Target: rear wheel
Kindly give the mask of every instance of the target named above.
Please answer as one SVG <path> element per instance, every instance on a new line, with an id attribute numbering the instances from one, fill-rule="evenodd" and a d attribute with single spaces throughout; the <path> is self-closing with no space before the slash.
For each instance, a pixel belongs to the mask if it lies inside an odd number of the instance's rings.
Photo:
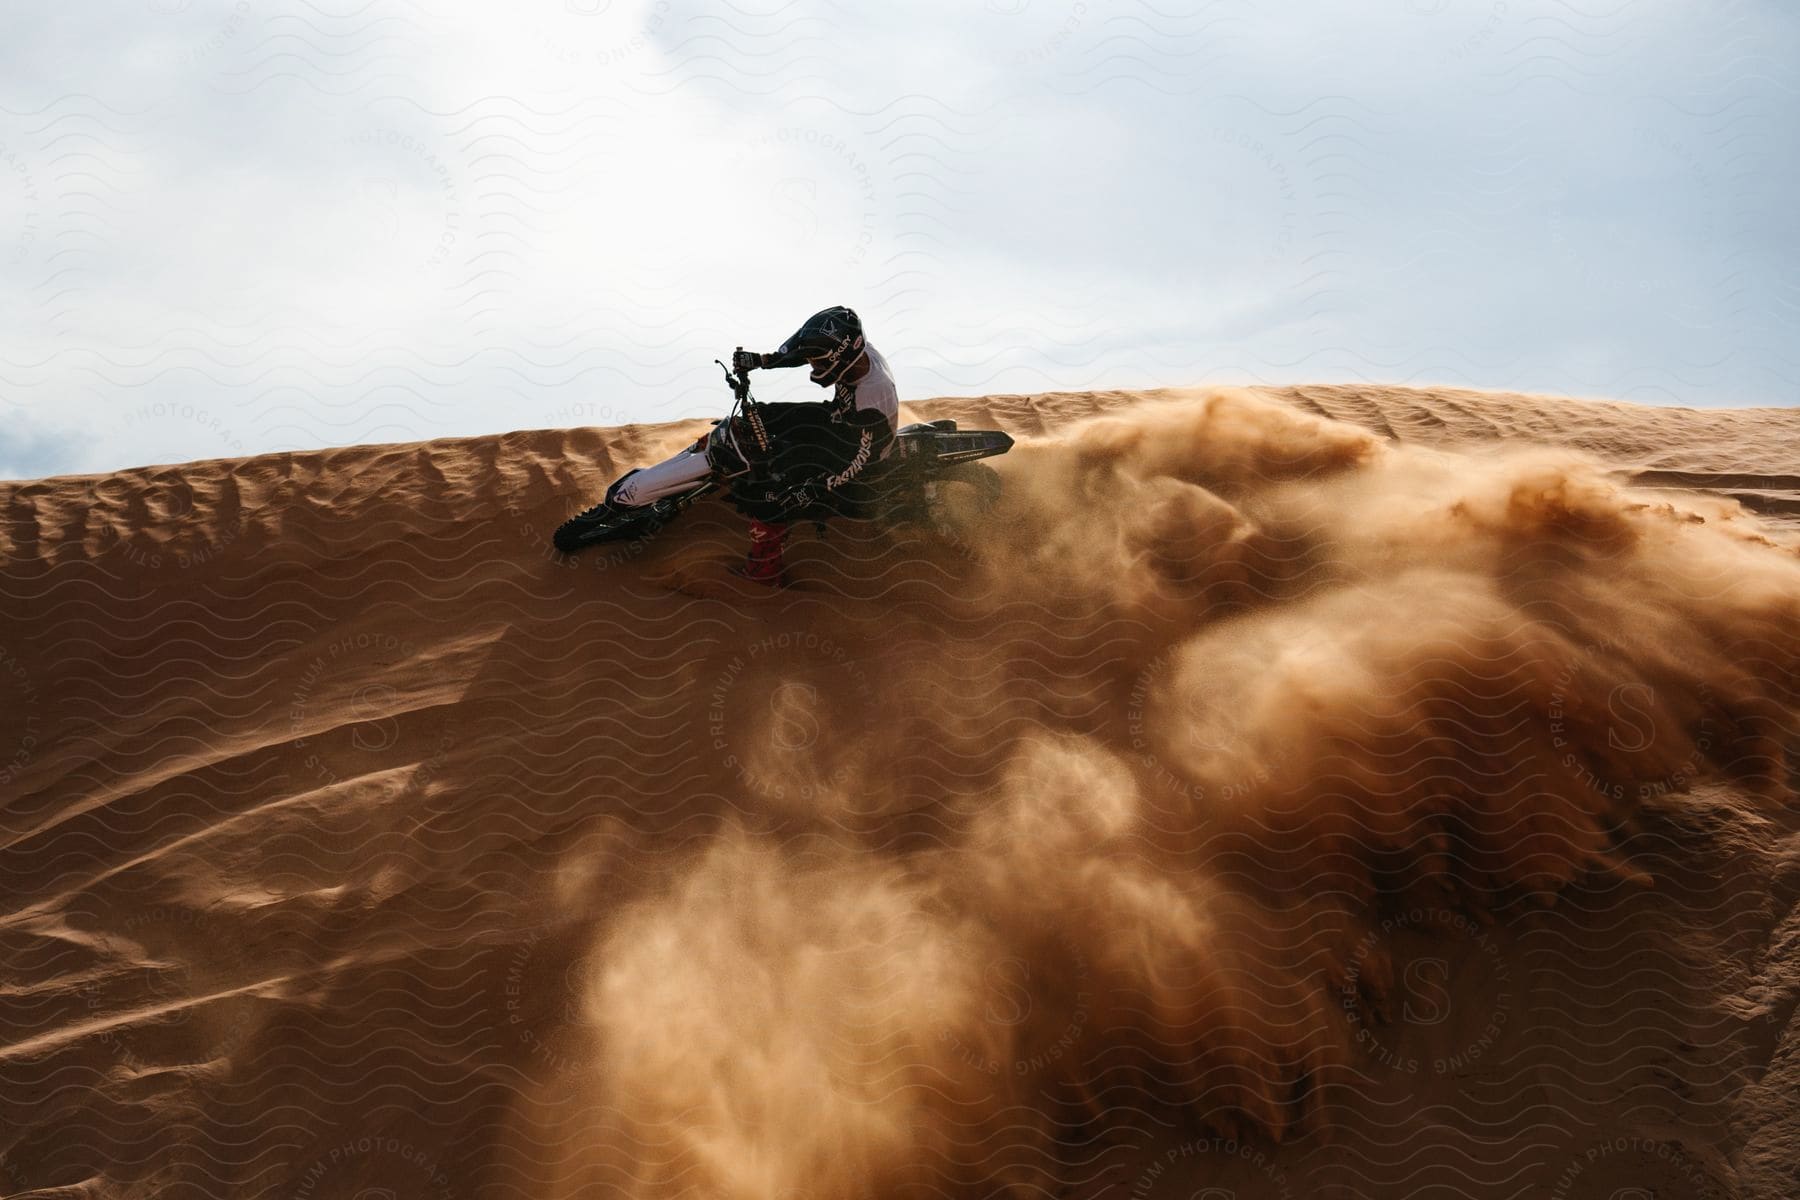
<path id="1" fill-rule="evenodd" d="M 938 497 L 944 497 L 946 487 L 950 488 L 949 495 L 955 497 L 948 502 L 954 505 L 968 505 L 978 512 L 986 512 L 999 500 L 1002 489 L 1001 477 L 994 469 L 978 462 L 968 462 L 953 465 L 943 469 L 934 482 Z"/>

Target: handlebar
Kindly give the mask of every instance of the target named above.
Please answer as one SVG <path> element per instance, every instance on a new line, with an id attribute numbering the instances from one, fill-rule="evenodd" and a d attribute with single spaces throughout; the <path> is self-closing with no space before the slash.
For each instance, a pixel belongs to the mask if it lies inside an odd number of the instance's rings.
<path id="1" fill-rule="evenodd" d="M 730 367 L 720 360 L 715 359 L 715 363 L 721 367 L 726 381 L 734 396 L 739 403 L 750 402 L 748 372 L 738 375 L 734 375 Z M 742 351 L 742 347 L 737 347 L 738 351 Z"/>
<path id="2" fill-rule="evenodd" d="M 732 438 L 736 415 L 740 409 L 761 454 L 766 455 L 770 450 L 769 438 L 758 412 L 758 406 L 751 396 L 747 370 L 736 374 L 721 360 L 715 359 L 715 363 L 720 366 L 726 381 L 736 400 L 732 412 L 723 420 L 716 423 L 715 435 L 721 433 L 728 439 Z M 738 352 L 743 352 L 740 345 Z"/>

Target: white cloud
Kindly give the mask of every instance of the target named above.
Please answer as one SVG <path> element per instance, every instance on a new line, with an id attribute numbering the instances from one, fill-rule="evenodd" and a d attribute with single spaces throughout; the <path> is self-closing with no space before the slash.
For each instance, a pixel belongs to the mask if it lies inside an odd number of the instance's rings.
<path id="1" fill-rule="evenodd" d="M 857 305 L 911 395 L 1234 378 L 1422 378 L 1704 404 L 1791 402 L 1794 253 L 1794 16 L 1765 5 L 1580 11 L 1556 0 L 1403 0 L 1371 5 L 995 0 L 857 9 L 760 0 L 722 7 L 682 0 L 529 0 L 513 5 L 398 0 L 277 12 L 231 0 L 123 0 L 18 13 L 0 57 L 0 377 L 16 472 L 92 470 L 146 461 L 555 424 L 655 419 L 713 411 L 720 398 L 710 359 L 739 343 L 770 347 L 816 306 Z"/>

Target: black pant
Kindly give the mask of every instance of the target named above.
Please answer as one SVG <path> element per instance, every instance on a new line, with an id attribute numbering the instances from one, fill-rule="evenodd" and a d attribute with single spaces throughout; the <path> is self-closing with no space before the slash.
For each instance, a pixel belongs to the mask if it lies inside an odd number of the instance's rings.
<path id="1" fill-rule="evenodd" d="M 887 463 L 871 463 L 854 479 L 826 493 L 821 487 L 822 502 L 802 511 L 784 508 L 770 498 L 796 486 L 842 473 L 853 461 L 861 443 L 861 428 L 833 419 L 831 407 L 822 403 L 760 403 L 757 410 L 770 444 L 769 455 L 745 475 L 733 480 L 729 500 L 746 515 L 765 521 L 820 519 L 833 516 L 867 517 L 877 500 L 876 485 Z"/>

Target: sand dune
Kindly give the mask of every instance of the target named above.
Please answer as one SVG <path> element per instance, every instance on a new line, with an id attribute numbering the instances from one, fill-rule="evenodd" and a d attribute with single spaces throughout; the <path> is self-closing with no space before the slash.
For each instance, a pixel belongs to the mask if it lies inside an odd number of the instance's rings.
<path id="1" fill-rule="evenodd" d="M 1800 412 L 1682 410 L 1490 393 L 1350 386 L 987 397 L 908 406 L 1015 433 L 1002 503 L 932 536 L 847 526 L 798 542 L 793 590 L 748 598 L 720 579 L 744 535 L 729 509 L 703 505 L 649 546 L 555 555 L 548 532 L 622 470 L 693 437 L 701 423 L 555 431 L 226 460 L 7 485 L 0 643 L 0 1195 L 353 1197 L 1385 1196 L 1778 1197 L 1800 1194 L 1800 819 L 1792 807 L 1800 678 Z"/>

